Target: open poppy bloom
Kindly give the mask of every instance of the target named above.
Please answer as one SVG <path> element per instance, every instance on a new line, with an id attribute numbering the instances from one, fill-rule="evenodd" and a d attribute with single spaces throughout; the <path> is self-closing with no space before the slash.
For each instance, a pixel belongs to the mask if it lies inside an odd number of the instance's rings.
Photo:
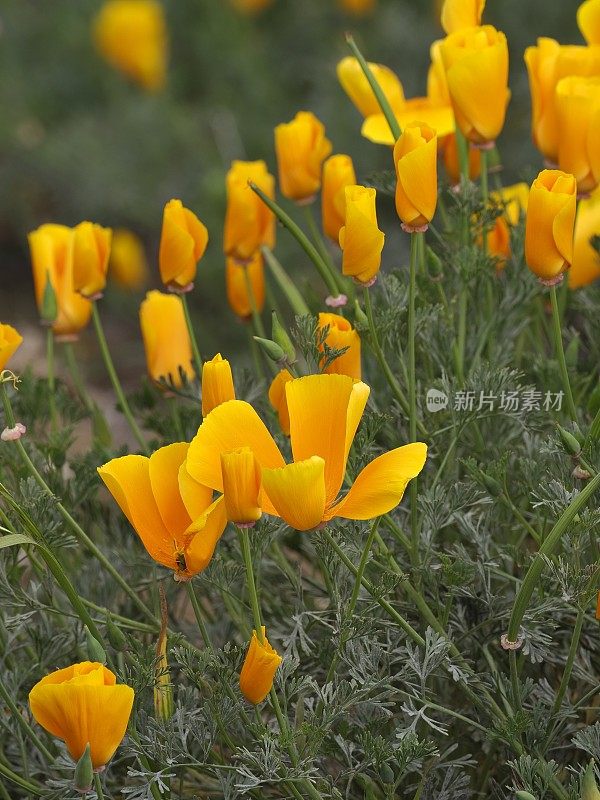
<path id="1" fill-rule="evenodd" d="M 175 443 L 159 449 L 148 458 L 140 455 L 129 455 L 114 459 L 97 469 L 101 478 L 138 535 L 150 556 L 159 563 L 173 570 L 177 580 L 186 580 L 205 569 L 212 557 L 217 543 L 227 523 L 227 519 L 222 496 L 213 502 L 213 490 L 204 485 L 199 485 L 187 472 L 184 465 L 189 447 L 188 443 Z"/>
<path id="2" fill-rule="evenodd" d="M 234 400 L 219 405 L 205 418 L 189 448 L 186 468 L 193 480 L 218 491 L 224 491 L 220 455 L 246 446 L 253 451 L 262 470 L 261 505 L 263 512 L 281 517 L 290 526 L 302 531 L 312 529 L 336 517 L 360 520 L 367 520 L 388 512 L 401 501 L 407 483 L 419 474 L 425 462 L 427 449 L 424 443 L 413 443 L 382 454 L 363 469 L 345 495 L 340 496 L 349 452 L 369 396 L 370 387 L 347 376 L 321 374 L 290 380 L 285 386 L 290 421 L 290 434 L 293 463 L 286 464 L 283 455 L 253 407 L 244 401 Z"/>

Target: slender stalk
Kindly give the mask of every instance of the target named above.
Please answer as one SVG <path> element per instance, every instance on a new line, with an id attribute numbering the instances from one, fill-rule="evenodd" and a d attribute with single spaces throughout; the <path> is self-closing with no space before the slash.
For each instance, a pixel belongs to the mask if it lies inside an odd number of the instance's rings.
<path id="1" fill-rule="evenodd" d="M 203 363 L 198 346 L 194 328 L 191 317 L 186 293 L 182 293 L 180 296 L 182 302 L 186 324 L 190 339 L 198 380 L 200 380 L 202 375 L 202 369 Z"/>
<path id="2" fill-rule="evenodd" d="M 202 611 L 191 580 L 186 582 L 186 590 L 193 609 L 200 633 L 204 644 L 207 648 L 212 649 L 212 647 L 204 619 Z"/>
<path id="3" fill-rule="evenodd" d="M 52 434 L 56 432 L 58 425 L 58 420 L 56 404 L 55 383 L 55 359 L 54 336 L 52 328 L 48 326 L 46 336 L 46 349 L 47 371 L 47 380 L 49 400 L 51 427 Z"/>
<path id="4" fill-rule="evenodd" d="M 0 761 L 0 775 L 4 776 L 6 779 L 15 784 L 29 793 L 37 797 L 43 797 L 46 793 L 42 788 L 23 778 L 11 770 L 7 765 Z"/>
<path id="5" fill-rule="evenodd" d="M 573 422 L 577 423 L 577 414 L 572 392 L 566 361 L 563 344 L 560 315 L 556 290 L 556 286 L 550 286 L 550 293 L 552 308 L 553 330 L 556 356 L 558 360 L 563 387 L 567 401 L 567 408 Z"/>
<path id="6" fill-rule="evenodd" d="M 255 334 L 263 338 L 267 338 L 264 326 L 257 306 L 256 299 L 248 271 L 247 267 L 243 264 L 242 268 L 244 271 L 244 278 L 248 300 L 250 307 Z"/>
<path id="7" fill-rule="evenodd" d="M 94 788 L 96 792 L 98 800 L 104 800 L 104 795 L 103 791 L 100 776 L 98 772 L 94 772 Z"/>
<path id="8" fill-rule="evenodd" d="M 509 658 L 510 676 L 511 688 L 513 699 L 513 705 L 515 712 L 522 710 L 520 686 L 516 655 L 516 651 L 509 651 Z"/>
<path id="9" fill-rule="evenodd" d="M 409 402 L 403 392 L 392 370 L 387 361 L 380 345 L 374 320 L 372 306 L 369 289 L 366 286 L 363 290 L 366 313 L 369 325 L 370 340 L 376 358 L 397 401 L 405 413 L 409 416 L 410 412 Z M 427 431 L 419 420 L 417 424 L 420 432 L 427 437 Z"/>
<path id="10" fill-rule="evenodd" d="M 303 207 L 308 227 L 314 243 L 329 271 L 337 288 L 338 293 L 343 293 L 347 289 L 343 284 L 343 279 L 338 273 L 334 266 L 329 253 L 325 245 L 314 216 L 312 205 L 308 204 Z"/>
<path id="11" fill-rule="evenodd" d="M 238 532 L 246 573 L 246 577 L 248 589 L 253 616 L 255 632 L 259 642 L 263 643 L 264 639 L 262 631 L 262 625 L 260 609 L 254 576 L 248 529 L 246 528 L 238 528 Z"/>
<path id="12" fill-rule="evenodd" d="M 41 741 L 33 729 L 26 720 L 19 710 L 16 704 L 0 678 L 0 696 L 4 701 L 11 712 L 14 718 L 26 737 L 31 741 L 41 754 L 49 765 L 54 762 L 55 757 Z"/>
<path id="13" fill-rule="evenodd" d="M 66 341 L 63 346 L 64 352 L 66 359 L 68 370 L 78 395 L 90 413 L 95 413 L 96 409 L 94 403 L 86 389 L 77 361 L 72 343 Z"/>
<path id="14" fill-rule="evenodd" d="M 98 341 L 106 368 L 121 409 L 127 420 L 133 434 L 145 454 L 149 454 L 149 449 L 144 437 L 132 413 L 124 393 L 119 379 L 110 353 L 97 306 L 97 301 L 92 301 L 92 315 L 95 329 Z"/>
<path id="15" fill-rule="evenodd" d="M 72 531 L 80 543 L 88 549 L 134 603 L 141 612 L 156 625 L 156 621 L 152 613 L 106 557 L 90 538 L 56 497 L 44 480 L 31 460 L 20 439 L 13 443 L 17 446 L 21 459 L 28 470 L 45 494 L 55 502 L 57 510 L 65 522 Z M 15 423 L 14 416 L 6 388 L 5 383 L 1 383 L 1 393 L 6 416 L 9 426 L 13 427 Z"/>
<path id="16" fill-rule="evenodd" d="M 334 280 L 327 266 L 319 252 L 306 235 L 287 213 L 253 182 L 249 182 L 249 186 L 260 198 L 295 238 L 317 269 L 329 291 L 332 296 L 336 297 L 339 293 Z"/>
<path id="17" fill-rule="evenodd" d="M 416 390 L 416 325 L 415 312 L 416 290 L 416 274 L 422 233 L 412 233 L 411 237 L 408 309 L 408 372 L 409 428 L 409 434 L 410 442 L 417 442 L 417 413 Z M 411 552 L 411 560 L 413 569 L 417 570 L 420 564 L 419 545 L 419 533 L 417 507 L 417 480 L 415 477 L 410 483 Z"/>
<path id="18" fill-rule="evenodd" d="M 262 254 L 278 285 L 288 301 L 295 315 L 300 316 L 310 315 L 310 310 L 296 286 L 279 261 L 268 247 L 264 246 L 261 249 Z"/>
<path id="19" fill-rule="evenodd" d="M 458 307 L 459 311 L 457 337 L 455 348 L 455 356 L 457 377 L 460 383 L 464 382 L 465 369 L 464 365 L 465 359 L 468 298 L 465 285 L 461 285 Z M 461 177 L 464 182 L 469 181 L 469 174 L 468 143 L 458 127 L 456 133 L 457 146 L 459 158 Z M 469 222 L 468 215 L 463 212 L 461 222 L 461 244 L 464 249 L 469 243 Z"/>

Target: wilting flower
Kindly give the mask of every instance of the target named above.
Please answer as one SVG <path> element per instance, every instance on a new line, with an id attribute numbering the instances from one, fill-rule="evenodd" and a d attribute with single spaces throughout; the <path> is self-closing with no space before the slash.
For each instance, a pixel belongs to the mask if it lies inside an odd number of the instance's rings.
<path id="1" fill-rule="evenodd" d="M 15 328 L 7 324 L 0 323 L 0 373 L 4 370 L 9 360 L 20 346 L 23 342 L 23 338 Z"/>
<path id="2" fill-rule="evenodd" d="M 526 224 L 525 255 L 527 266 L 544 282 L 553 283 L 561 280 L 562 273 L 568 269 L 573 259 L 573 243 L 577 198 L 577 187 L 575 177 L 558 170 L 544 170 L 535 178 L 530 190 Z"/>
<path id="3" fill-rule="evenodd" d="M 58 309 L 58 314 L 52 326 L 54 333 L 61 337 L 75 337 L 88 323 L 92 310 L 91 303 L 73 290 L 73 246 L 74 234 L 73 229 L 63 225 L 45 224 L 30 233 L 28 237 L 31 255 L 35 293 L 38 310 L 42 311 L 44 295 L 47 282 L 49 280 L 56 298 Z"/>
<path id="4" fill-rule="evenodd" d="M 460 164 L 458 152 L 458 148 L 455 134 L 451 134 L 444 139 L 443 146 L 443 154 L 444 166 L 451 183 L 456 186 L 460 181 Z M 480 150 L 468 141 L 468 177 L 474 181 L 479 177 L 481 165 L 481 155 Z"/>
<path id="5" fill-rule="evenodd" d="M 264 267 L 261 253 L 257 252 L 247 264 L 241 264 L 232 258 L 228 258 L 226 264 L 226 291 L 229 304 L 234 313 L 242 319 L 248 319 L 252 313 L 252 306 L 248 286 L 250 286 L 256 307 L 259 313 L 263 310 L 265 299 L 265 290 Z"/>
<path id="6" fill-rule="evenodd" d="M 257 13 L 269 7 L 273 2 L 273 0 L 232 0 L 232 3 L 235 8 L 240 11 L 251 14 Z"/>
<path id="7" fill-rule="evenodd" d="M 340 315 L 329 313 L 319 313 L 318 320 L 318 333 L 328 327 L 328 332 L 324 342 L 330 349 L 345 350 L 345 352 L 327 365 L 322 367 L 325 374 L 342 374 L 357 380 L 361 380 L 361 341 L 358 332 L 354 329 L 349 321 Z M 324 351 L 323 344 L 319 350 Z"/>
<path id="8" fill-rule="evenodd" d="M 376 208 L 376 189 L 356 185 L 345 188 L 346 207 L 345 222 L 339 233 L 339 242 L 343 252 L 342 274 L 353 277 L 358 283 L 371 284 L 379 272 L 381 261 L 381 255 L 386 235 L 378 228 Z"/>
<path id="9" fill-rule="evenodd" d="M 588 78 L 575 76 L 562 79 L 557 85 L 555 98 L 559 129 L 558 165 L 562 171 L 573 174 L 577 181 L 578 191 L 583 194 L 591 192 L 600 180 L 600 141 L 598 137 L 600 128 L 600 76 Z"/>
<path id="10" fill-rule="evenodd" d="M 338 154 L 330 157 L 324 163 L 323 167 L 321 204 L 322 208 L 322 221 L 324 233 L 337 244 L 339 240 L 339 230 L 344 225 L 345 215 L 345 187 L 356 184 L 356 176 L 352 160 L 350 156 Z"/>
<path id="11" fill-rule="evenodd" d="M 99 770 L 109 762 L 125 735 L 134 699 L 134 690 L 129 686 L 116 683 L 116 676 L 100 663 L 85 661 L 51 673 L 42 678 L 29 692 L 29 702 L 33 718 L 49 733 L 64 741 L 71 756 L 76 761 L 80 760 L 89 742 L 92 766 Z"/>
<path id="12" fill-rule="evenodd" d="M 416 119 L 423 121 L 436 130 L 440 137 L 455 131 L 454 116 L 445 85 L 445 74 L 442 69 L 440 85 L 440 72 L 437 68 L 434 60 L 428 76 L 428 93 L 426 97 L 417 97 L 405 100 L 402 84 L 394 72 L 384 65 L 369 63 L 369 67 L 385 95 L 397 121 L 402 129 Z M 373 142 L 393 146 L 395 141 L 386 118 L 382 112 L 378 102 L 356 58 L 346 57 L 338 63 L 337 72 L 340 83 L 350 99 L 365 118 L 361 131 L 363 136 Z M 432 49 L 432 59 L 435 59 L 436 50 L 435 43 Z"/>
<path id="13" fill-rule="evenodd" d="M 577 22 L 581 32 L 589 46 L 600 44 L 600 0 L 585 0 L 579 7 L 577 11 Z"/>
<path id="14" fill-rule="evenodd" d="M 143 244 L 139 237 L 128 229 L 115 229 L 113 233 L 112 244 L 109 262 L 109 276 L 121 287 L 125 289 L 136 290 L 144 286 L 148 282 L 149 270 Z"/>
<path id="15" fill-rule="evenodd" d="M 185 466 L 189 443 L 175 443 L 161 448 L 148 457 L 140 455 L 129 455 L 112 460 L 98 469 L 98 473 L 122 511 L 140 538 L 148 554 L 157 562 L 172 570 L 177 580 L 186 580 L 205 569 L 209 563 L 227 522 L 222 496 L 213 501 L 213 490 L 191 478 Z"/>
<path id="16" fill-rule="evenodd" d="M 460 29 L 446 37 L 440 44 L 441 53 L 445 68 L 448 87 L 457 125 L 465 137 L 473 143 L 482 145 L 492 143 L 501 132 L 510 95 L 508 88 L 508 49 L 505 35 L 489 25 L 479 27 Z"/>
<path id="17" fill-rule="evenodd" d="M 180 370 L 192 381 L 195 374 L 192 364 L 192 348 L 181 298 L 176 295 L 163 293 L 155 290 L 148 292 L 140 307 L 140 321 L 146 357 L 148 372 L 153 381 L 158 381 L 162 378 L 168 378 L 176 386 L 181 386 L 182 382 Z"/>
<path id="18" fill-rule="evenodd" d="M 221 463 L 223 486 L 223 496 L 228 520 L 240 527 L 248 527 L 254 525 L 262 515 L 259 498 L 261 486 L 261 472 L 260 467 L 252 450 L 246 446 L 230 451 L 221 453 Z"/>
<path id="19" fill-rule="evenodd" d="M 591 245 L 591 241 L 594 236 L 600 236 L 600 195 L 596 193 L 589 198 L 579 201 L 577 211 L 573 257 L 572 265 L 568 273 L 569 288 L 574 289 L 588 285 L 600 277 L 600 256 L 597 249 Z"/>
<path id="20" fill-rule="evenodd" d="M 160 90 L 165 85 L 168 42 L 168 37 L 162 4 L 154 0 L 108 0 L 101 9 L 94 22 L 94 37 L 97 49 L 108 63 L 147 90 L 152 91 Z"/>
<path id="21" fill-rule="evenodd" d="M 204 362 L 202 370 L 202 413 L 203 417 L 207 416 L 214 408 L 222 403 L 235 398 L 235 392 L 230 362 L 222 357 L 218 352 L 213 359 Z"/>
<path id="22" fill-rule="evenodd" d="M 286 369 L 281 369 L 272 381 L 268 393 L 268 398 L 271 405 L 278 415 L 279 424 L 283 433 L 288 437 L 290 433 L 290 421 L 287 403 L 286 391 L 285 387 L 288 382 L 293 380 L 292 374 Z"/>
<path id="23" fill-rule="evenodd" d="M 90 222 L 86 221 L 81 223 L 74 228 L 73 255 L 73 289 L 88 299 L 94 299 L 101 295 L 105 287 L 112 237 L 112 230 Z"/>
<path id="24" fill-rule="evenodd" d="M 528 71 L 532 103 L 532 137 L 535 145 L 545 158 L 551 162 L 558 162 L 559 134 L 556 104 L 556 86 L 562 78 L 570 76 L 600 76 L 600 47 L 562 46 L 551 38 L 539 38 L 536 46 L 526 48 L 525 59 Z"/>
<path id="25" fill-rule="evenodd" d="M 154 0 L 109 0 L 102 7 L 94 23 L 94 39 L 98 50 L 111 66 L 115 68 L 152 93 L 163 88 L 166 80 L 168 40 L 167 31 L 162 4 Z"/>
<path id="26" fill-rule="evenodd" d="M 396 196 L 396 208 L 398 215 L 407 229 L 415 230 L 427 226 L 434 216 L 437 203 L 437 137 L 435 131 L 426 125 L 415 123 L 405 128 L 395 145 L 393 154 L 397 177 Z"/>
<path id="27" fill-rule="evenodd" d="M 331 153 L 332 145 L 325 135 L 325 128 L 312 112 L 300 111 L 291 122 L 279 124 L 275 129 L 275 145 L 278 167 L 280 189 L 284 196 L 299 203 L 309 203 L 320 189 L 322 162 Z"/>
<path id="28" fill-rule="evenodd" d="M 275 199 L 275 178 L 270 174 L 264 161 L 247 162 L 234 160 L 226 178 L 227 196 L 227 205 L 224 234 L 224 250 L 225 254 L 241 262 L 246 262 L 254 257 L 263 244 L 273 249 L 275 241 L 275 216 L 249 186 L 250 181 L 257 185 L 269 198 Z"/>
<path id="29" fill-rule="evenodd" d="M 275 674 L 282 659 L 266 639 L 266 628 L 262 626 L 262 642 L 257 636 L 256 631 L 253 631 L 249 646 L 240 675 L 240 689 L 245 698 L 254 705 L 261 703 L 268 695 L 272 687 Z"/>
<path id="30" fill-rule="evenodd" d="M 486 0 L 444 0 L 441 15 L 441 23 L 444 30 L 448 35 L 462 29 L 480 26 Z"/>
<path id="31" fill-rule="evenodd" d="M 345 475 L 349 451 L 368 399 L 369 387 L 344 375 L 326 375 L 321 374 L 294 379 L 286 384 L 293 463 L 286 464 L 278 447 L 253 407 L 244 401 L 232 400 L 217 407 L 204 420 L 190 446 L 187 462 L 187 471 L 199 483 L 222 492 L 223 486 L 220 455 L 247 446 L 253 451 L 262 469 L 261 505 L 263 512 L 281 517 L 290 526 L 302 531 L 312 529 L 336 517 L 351 519 L 370 519 L 388 512 L 400 502 L 408 482 L 420 472 L 425 462 L 427 447 L 421 443 L 409 444 L 381 455 L 365 467 L 344 496 L 339 497 Z"/>
<path id="32" fill-rule="evenodd" d="M 208 243 L 208 231 L 204 225 L 193 212 L 183 206 L 181 200 L 173 199 L 165 204 L 159 253 L 159 263 L 161 279 L 165 286 L 177 291 L 186 291 L 193 287 L 197 269 L 197 264 L 204 254 Z"/>
<path id="33" fill-rule="evenodd" d="M 518 224 L 522 213 L 527 211 L 529 195 L 529 186 L 525 183 L 519 183 L 511 186 L 504 187 L 497 192 L 491 192 L 490 199 L 496 204 L 503 207 L 503 213 L 494 220 L 494 225 L 487 232 L 487 246 L 489 254 L 497 258 L 497 268 L 502 269 L 511 255 L 511 242 L 510 229 Z"/>

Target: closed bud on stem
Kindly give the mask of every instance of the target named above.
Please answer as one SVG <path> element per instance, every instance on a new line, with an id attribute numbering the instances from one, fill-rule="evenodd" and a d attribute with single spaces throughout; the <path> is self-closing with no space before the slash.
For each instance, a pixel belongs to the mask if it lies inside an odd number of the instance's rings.
<path id="1" fill-rule="evenodd" d="M 285 352 L 281 346 L 274 341 L 262 337 L 254 336 L 254 339 L 266 355 L 273 361 L 281 366 L 287 363 L 287 357 Z"/>
<path id="2" fill-rule="evenodd" d="M 48 271 L 44 288 L 40 312 L 42 324 L 50 326 L 53 325 L 58 315 L 58 306 L 56 294 L 50 278 L 50 274 Z"/>
<path id="3" fill-rule="evenodd" d="M 126 638 L 121 630 L 113 621 L 111 616 L 109 615 L 106 625 L 107 638 L 110 644 L 117 652 L 121 652 L 125 650 L 127 641 Z"/>
<path id="4" fill-rule="evenodd" d="M 515 797 L 518 800 L 537 800 L 537 798 L 529 792 L 527 791 L 522 790 L 516 792 Z"/>
<path id="5" fill-rule="evenodd" d="M 95 637 L 94 638 L 86 626 L 86 636 L 87 652 L 89 659 L 93 662 L 97 662 L 102 664 L 106 664 L 106 654 L 104 649 Z"/>
<path id="6" fill-rule="evenodd" d="M 296 360 L 296 352 L 294 346 L 290 337 L 286 330 L 279 320 L 276 312 L 272 311 L 272 338 L 275 343 L 280 346 L 284 353 L 288 364 L 293 364 Z"/>
<path id="7" fill-rule="evenodd" d="M 443 274 L 443 268 L 441 260 L 437 254 L 428 246 L 426 246 L 426 261 L 429 277 L 433 280 L 440 280 Z"/>
<path id="8" fill-rule="evenodd" d="M 369 331 L 369 322 L 367 316 L 359 304 L 358 300 L 355 300 L 354 307 L 354 315 L 355 317 L 354 322 L 356 330 L 360 332 Z"/>
<path id="9" fill-rule="evenodd" d="M 482 472 L 482 481 L 489 494 L 495 497 L 501 496 L 503 493 L 503 489 L 501 485 L 497 480 L 486 474 Z"/>
<path id="10" fill-rule="evenodd" d="M 91 750 L 90 745 L 88 742 L 82 755 L 76 765 L 74 773 L 74 786 L 76 790 L 84 794 L 91 790 L 93 782 L 93 766 L 91 758 Z"/>
<path id="11" fill-rule="evenodd" d="M 568 453 L 574 456 L 579 456 L 581 453 L 581 445 L 575 436 L 561 426 L 557 424 L 558 431 L 563 444 Z"/>
<path id="12" fill-rule="evenodd" d="M 581 800 L 600 800 L 600 792 L 596 783 L 594 771 L 594 762 L 592 759 L 588 765 L 584 774 L 582 782 L 582 791 Z"/>

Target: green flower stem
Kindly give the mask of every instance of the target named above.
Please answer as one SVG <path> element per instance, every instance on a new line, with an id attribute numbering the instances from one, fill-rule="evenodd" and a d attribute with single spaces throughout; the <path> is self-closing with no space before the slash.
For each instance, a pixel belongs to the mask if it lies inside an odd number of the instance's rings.
<path id="1" fill-rule="evenodd" d="M 261 249 L 262 254 L 279 287 L 286 298 L 295 315 L 300 316 L 306 316 L 311 314 L 310 310 L 296 286 L 279 261 L 268 247 L 264 246 Z"/>
<path id="2" fill-rule="evenodd" d="M 198 346 L 194 328 L 191 317 L 186 293 L 185 292 L 180 295 L 183 307 L 186 324 L 190 339 L 198 380 L 201 381 L 203 363 Z"/>
<path id="3" fill-rule="evenodd" d="M 545 753 L 551 741 L 552 735 L 552 724 L 554 719 L 560 710 L 565 695 L 569 684 L 578 648 L 586 613 L 584 608 L 579 607 L 573 631 L 569 650 L 565 667 L 556 697 L 552 708 L 550 720 L 545 741 L 541 751 Z"/>
<path id="4" fill-rule="evenodd" d="M 403 392 L 386 359 L 378 339 L 377 332 L 374 320 L 369 288 L 365 287 L 363 291 L 364 296 L 366 313 L 369 325 L 369 329 L 371 345 L 377 360 L 396 399 L 405 413 L 409 416 L 410 412 L 409 402 Z M 423 436 L 428 436 L 427 431 L 421 422 L 417 420 L 417 427 Z"/>
<path id="5" fill-rule="evenodd" d="M 96 792 L 98 800 L 104 800 L 104 795 L 102 787 L 101 782 L 100 776 L 98 772 L 94 772 L 94 788 Z"/>
<path id="6" fill-rule="evenodd" d="M 191 580 L 186 582 L 186 590 L 193 609 L 200 633 L 205 647 L 212 650 L 212 645 L 208 633 L 201 608 Z"/>
<path id="7" fill-rule="evenodd" d="M 307 222 L 308 227 L 315 245 L 330 273 L 337 288 L 338 293 L 346 293 L 350 295 L 354 294 L 354 286 L 352 282 L 345 281 L 336 269 L 333 263 L 315 219 L 312 204 L 306 204 L 303 208 Z"/>
<path id="8" fill-rule="evenodd" d="M 509 641 L 514 641 L 518 639 L 521 623 L 530 601 L 546 563 L 546 559 L 554 554 L 560 543 L 563 536 L 575 517 L 600 487 L 600 473 L 597 473 L 592 479 L 573 500 L 561 515 L 550 532 L 545 539 L 527 572 L 515 599 L 507 633 Z"/>
<path id="9" fill-rule="evenodd" d="M 15 442 L 24 465 L 46 495 L 56 503 L 56 507 L 60 515 L 82 545 L 86 547 L 129 597 L 143 614 L 156 625 L 156 621 L 152 613 L 134 591 L 122 577 L 108 559 L 89 537 L 66 509 L 61 502 L 56 500 L 55 496 L 34 465 L 20 439 Z M 14 415 L 6 389 L 5 383 L 1 383 L 1 392 L 8 425 L 13 427 L 15 423 Z"/>
<path id="10" fill-rule="evenodd" d="M 237 528 L 241 548 L 246 572 L 246 578 L 248 590 L 252 611 L 255 631 L 258 639 L 261 644 L 265 641 L 262 632 L 262 625 L 260 609 L 254 576 L 248 529 L 246 528 Z"/>
<path id="11" fill-rule="evenodd" d="M 295 238 L 310 259 L 312 261 L 332 296 L 336 297 L 339 293 L 335 282 L 325 262 L 319 252 L 306 235 L 288 214 L 276 203 L 262 191 L 263 190 L 251 181 L 249 186 L 260 198 Z"/>
<path id="12" fill-rule="evenodd" d="M 120 406 L 122 412 L 125 416 L 132 432 L 139 444 L 144 454 L 149 455 L 149 448 L 141 431 L 137 424 L 127 401 L 117 374 L 114 365 L 107 343 L 97 306 L 97 301 L 92 301 L 92 314 L 94 326 L 104 362 Z"/>
<path id="13" fill-rule="evenodd" d="M 246 290 L 251 311 L 253 325 L 256 335 L 263 338 L 267 338 L 263 323 L 257 306 L 256 299 L 247 266 L 243 265 L 242 268 L 244 272 L 244 278 Z"/>
<path id="14" fill-rule="evenodd" d="M 385 117 L 395 141 L 399 138 L 402 132 L 394 112 L 381 87 L 372 72 L 366 60 L 356 44 L 352 35 L 347 34 L 346 39 L 348 46 L 358 61 L 365 76 L 380 106 L 381 110 Z"/>
<path id="15" fill-rule="evenodd" d="M 54 336 L 52 328 L 48 326 L 46 334 L 46 349 L 47 371 L 47 380 L 49 400 L 51 427 L 52 434 L 56 432 L 58 425 L 58 420 L 56 404 L 55 369 L 55 359 Z"/>
<path id="16" fill-rule="evenodd" d="M 518 712 L 522 710 L 519 674 L 517 664 L 516 651 L 509 651 L 509 659 L 510 677 L 511 689 L 513 700 L 513 707 L 515 712 Z"/>
<path id="17" fill-rule="evenodd" d="M 464 135 L 458 126 L 456 128 L 455 133 L 460 173 L 462 178 L 469 179 L 469 145 Z"/>
<path id="18" fill-rule="evenodd" d="M 92 415 L 96 410 L 94 403 L 86 389 L 75 354 L 73 346 L 71 342 L 64 342 L 63 348 L 67 364 L 68 370 L 78 395 L 88 410 Z"/>
<path id="19" fill-rule="evenodd" d="M 54 762 L 55 756 L 41 741 L 18 708 L 5 686 L 0 677 L 0 696 L 4 701 L 11 712 L 14 718 L 24 734 L 33 744 L 42 755 L 46 761 L 48 765 Z"/>
<path id="20" fill-rule="evenodd" d="M 8 765 L 5 764 L 3 760 L 0 760 L 0 775 L 4 776 L 9 781 L 13 783 L 26 791 L 30 794 L 37 797 L 43 797 L 46 793 L 42 787 L 39 787 L 30 781 L 26 780 L 10 769 Z"/>
<path id="21" fill-rule="evenodd" d="M 422 233 L 412 233 L 411 238 L 408 309 L 408 364 L 409 436 L 410 442 L 417 442 L 417 413 L 416 390 L 416 321 L 415 317 L 416 285 L 416 277 Z M 417 479 L 413 478 L 410 483 L 411 554 L 411 561 L 414 570 L 418 570 L 420 563 L 419 547 L 420 543 L 418 519 L 417 496 L 418 498 Z"/>
<path id="22" fill-rule="evenodd" d="M 550 286 L 550 293 L 552 308 L 553 330 L 556 356 L 559 364 L 562 382 L 567 401 L 567 408 L 573 422 L 577 423 L 577 414 L 572 392 L 564 351 L 562 335 L 560 314 L 558 304 L 556 286 Z"/>
<path id="23" fill-rule="evenodd" d="M 468 308 L 468 296 L 464 284 L 460 291 L 458 307 L 458 323 L 457 338 L 455 348 L 455 357 L 457 377 L 460 383 L 464 382 L 465 369 L 464 365 L 465 359 L 467 318 Z M 464 182 L 469 180 L 468 142 L 457 127 L 456 132 L 457 147 L 459 158 L 461 177 Z M 469 222 L 468 215 L 463 213 L 461 221 L 461 244 L 464 249 L 469 243 Z"/>

